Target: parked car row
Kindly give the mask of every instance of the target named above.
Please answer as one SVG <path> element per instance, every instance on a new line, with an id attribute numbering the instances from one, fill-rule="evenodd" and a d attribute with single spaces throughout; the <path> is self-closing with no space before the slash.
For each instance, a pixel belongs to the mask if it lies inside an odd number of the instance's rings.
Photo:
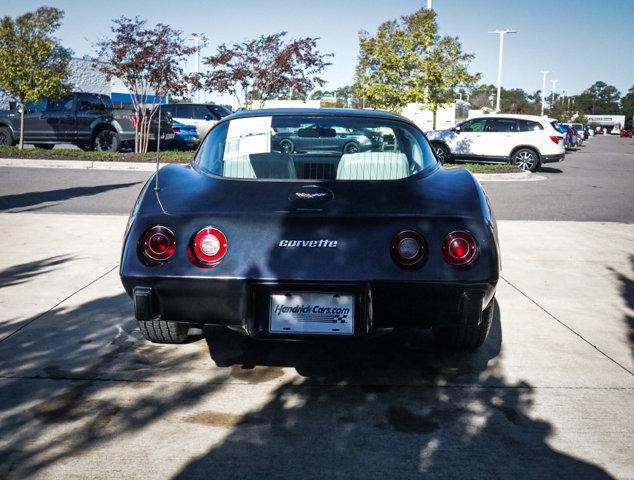
<path id="1" fill-rule="evenodd" d="M 38 102 L 30 102 L 25 105 L 24 120 L 24 141 L 37 147 L 49 149 L 60 143 L 69 143 L 85 150 L 115 151 L 133 145 L 135 137 L 135 125 L 139 120 L 131 109 L 115 109 L 109 96 L 105 95 L 81 92 L 75 92 L 53 102 L 43 98 Z M 20 134 L 21 113 L 17 108 L 0 112 L 0 145 L 12 145 L 18 142 Z M 162 117 L 160 132 L 160 143 L 167 145 L 174 139 L 170 117 Z M 152 118 L 152 127 L 150 131 L 150 142 L 155 144 L 158 127 L 158 117 Z"/>
<path id="2" fill-rule="evenodd" d="M 37 102 L 30 102 L 25 105 L 24 124 L 24 142 L 40 148 L 51 149 L 58 143 L 71 143 L 84 150 L 116 151 L 133 147 L 137 124 L 140 120 L 132 109 L 115 109 L 109 96 L 101 94 L 82 92 L 74 92 L 58 100 L 50 101 L 44 98 Z M 217 121 L 233 112 L 220 105 L 192 104 L 168 104 L 161 107 L 161 125 L 159 130 L 158 123 L 158 115 L 154 114 L 149 135 L 152 148 L 156 145 L 156 132 L 160 131 L 161 148 L 193 149 L 197 147 L 200 141 Z M 21 112 L 16 108 L 0 112 L 0 145 L 15 145 L 20 137 Z"/>

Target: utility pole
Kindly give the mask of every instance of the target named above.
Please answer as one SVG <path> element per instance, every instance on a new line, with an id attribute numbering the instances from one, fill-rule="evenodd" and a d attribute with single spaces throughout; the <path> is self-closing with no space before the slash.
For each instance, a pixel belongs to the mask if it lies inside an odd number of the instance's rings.
<path id="1" fill-rule="evenodd" d="M 432 10 L 432 0 L 427 0 L 427 10 Z"/>
<path id="2" fill-rule="evenodd" d="M 503 30 L 498 30 L 487 32 L 490 34 L 499 34 L 499 53 L 498 70 L 497 89 L 496 112 L 500 112 L 500 99 L 501 89 L 502 67 L 503 62 L 504 40 L 504 35 L 512 33 L 517 33 L 517 31 L 507 29 Z"/>
<path id="3" fill-rule="evenodd" d="M 545 115 L 544 114 L 544 108 L 546 92 L 546 78 L 549 72 L 551 71 L 541 71 L 543 78 L 541 94 L 541 116 Z"/>
<path id="4" fill-rule="evenodd" d="M 555 100 L 556 89 L 556 85 L 558 82 L 558 80 L 551 80 L 552 86 L 552 92 L 551 107 L 551 109 L 554 104 Z"/>
<path id="5" fill-rule="evenodd" d="M 197 34 L 193 34 L 192 37 L 188 38 L 188 40 L 190 40 L 194 41 L 196 50 L 196 73 L 199 74 L 201 69 L 200 62 L 200 45 L 201 37 Z M 200 92 L 198 89 L 196 92 L 196 99 L 199 104 L 201 102 L 200 97 Z"/>

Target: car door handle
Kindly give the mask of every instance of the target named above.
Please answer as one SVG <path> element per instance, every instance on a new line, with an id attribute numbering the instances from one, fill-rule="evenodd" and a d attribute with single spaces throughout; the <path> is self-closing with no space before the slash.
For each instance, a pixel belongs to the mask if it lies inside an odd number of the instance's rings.
<path id="1" fill-rule="evenodd" d="M 65 119 L 73 119 L 73 115 L 65 115 Z"/>
<path id="2" fill-rule="evenodd" d="M 42 119 L 47 119 L 48 117 L 49 116 L 45 114 L 41 114 L 39 118 Z"/>

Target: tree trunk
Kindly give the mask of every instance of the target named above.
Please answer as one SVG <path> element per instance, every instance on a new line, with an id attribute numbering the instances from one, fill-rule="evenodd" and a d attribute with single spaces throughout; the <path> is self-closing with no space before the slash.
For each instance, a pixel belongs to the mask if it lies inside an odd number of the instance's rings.
<path id="1" fill-rule="evenodd" d="M 436 109 L 435 109 L 433 110 L 432 111 L 432 130 L 436 130 L 437 111 Z"/>
<path id="2" fill-rule="evenodd" d="M 24 142 L 24 124 L 25 106 L 24 102 L 21 102 L 20 105 L 21 114 L 20 115 L 20 127 L 19 146 L 19 150 L 23 150 Z"/>
<path id="3" fill-rule="evenodd" d="M 139 128 L 140 126 L 139 121 L 140 123 L 139 108 L 135 109 L 136 120 L 135 125 L 135 142 L 134 149 L 135 153 L 139 153 Z"/>

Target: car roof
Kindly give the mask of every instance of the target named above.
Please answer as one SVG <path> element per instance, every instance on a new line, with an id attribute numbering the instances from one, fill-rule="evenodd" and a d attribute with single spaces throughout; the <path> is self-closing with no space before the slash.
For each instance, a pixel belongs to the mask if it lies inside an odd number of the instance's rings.
<path id="1" fill-rule="evenodd" d="M 479 118 L 505 118 L 520 119 L 537 121 L 541 121 L 548 120 L 545 116 L 532 115 L 522 114 L 499 114 L 487 114 L 474 117 L 468 120 Z"/>
<path id="2" fill-rule="evenodd" d="M 264 116 L 306 115 L 307 116 L 348 116 L 367 117 L 387 119 L 402 121 L 412 123 L 409 119 L 399 115 L 387 112 L 375 110 L 347 109 L 339 108 L 277 108 L 273 109 L 245 110 L 234 113 L 224 119 L 232 120 L 230 119 Z"/>

